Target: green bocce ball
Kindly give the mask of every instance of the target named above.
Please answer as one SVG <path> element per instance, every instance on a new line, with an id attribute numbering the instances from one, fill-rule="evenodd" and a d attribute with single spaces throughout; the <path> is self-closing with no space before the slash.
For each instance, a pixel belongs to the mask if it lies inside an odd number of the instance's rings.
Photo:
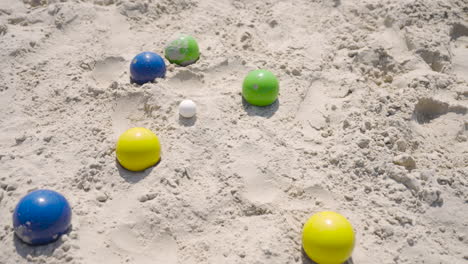
<path id="1" fill-rule="evenodd" d="M 170 42 L 166 47 L 165 52 L 165 56 L 167 60 L 172 63 L 182 66 L 186 66 L 191 64 L 195 62 L 199 59 L 200 54 L 198 45 L 196 40 L 192 36 L 186 35 L 181 35 L 176 39 Z"/>
<path id="2" fill-rule="evenodd" d="M 245 78 L 243 84 L 243 91 L 242 93 L 245 100 L 249 103 L 256 106 L 267 106 L 273 104 L 277 99 L 278 94 L 279 90 L 279 84 L 278 80 L 274 74 L 266 70 L 259 70 L 250 71 Z"/>

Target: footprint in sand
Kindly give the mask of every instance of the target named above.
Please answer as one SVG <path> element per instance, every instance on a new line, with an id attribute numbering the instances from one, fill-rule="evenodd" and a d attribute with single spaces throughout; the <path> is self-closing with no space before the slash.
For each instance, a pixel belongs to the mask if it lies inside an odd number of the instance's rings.
<path id="1" fill-rule="evenodd" d="M 413 114 L 414 119 L 420 124 L 424 124 L 429 123 L 433 120 L 447 114 L 452 113 L 460 115 L 464 115 L 468 112 L 468 108 L 460 105 L 451 105 L 448 103 L 444 102 L 431 98 L 421 98 L 415 106 Z"/>
<path id="2" fill-rule="evenodd" d="M 92 74 L 92 78 L 99 84 L 107 87 L 121 75 L 124 73 L 124 69 L 126 69 L 125 65 L 127 64 L 124 58 L 119 56 L 112 56 L 96 61 Z"/>
<path id="3" fill-rule="evenodd" d="M 447 103 L 433 98 L 420 98 L 415 107 L 413 113 L 413 119 L 417 125 L 413 126 L 413 129 L 426 137 L 426 140 L 433 140 L 439 143 L 449 145 L 450 145 L 454 142 L 450 139 L 459 138 L 461 143 L 466 136 L 466 124 L 465 117 L 468 112 L 468 107 L 464 105 Z M 462 147 L 458 150 L 462 151 L 466 148 Z"/>
<path id="4" fill-rule="evenodd" d="M 144 117 L 144 110 L 140 110 L 142 105 L 145 105 L 148 99 L 141 94 L 135 94 L 127 96 L 117 99 L 112 116 L 112 124 L 115 136 L 118 136 L 129 128 L 133 127 L 131 121 L 139 120 Z"/>
<path id="5" fill-rule="evenodd" d="M 452 29 L 451 34 L 452 41 L 451 45 L 452 53 L 453 53 L 452 62 L 453 72 L 460 78 L 468 82 L 468 26 L 460 24 L 455 24 Z"/>
<path id="6" fill-rule="evenodd" d="M 245 164 L 239 172 L 244 179 L 245 186 L 244 197 L 248 200 L 256 204 L 266 204 L 272 202 L 280 196 L 281 192 L 274 184 L 273 179 L 267 175 L 263 173 L 257 168 L 253 165 L 249 164 Z"/>
<path id="7" fill-rule="evenodd" d="M 328 97 L 325 93 L 325 85 L 320 81 L 312 82 L 308 90 L 304 96 L 303 100 L 297 110 L 296 119 L 302 123 L 306 131 L 309 132 L 309 129 L 312 128 L 312 136 L 317 136 L 319 135 L 318 131 L 326 127 L 326 120 L 323 112 L 325 112 L 325 107 Z"/>
<path id="8" fill-rule="evenodd" d="M 134 225 L 120 225 L 117 229 L 110 233 L 111 249 L 118 254 L 132 260 L 131 263 L 150 264 L 157 263 L 176 264 L 178 259 L 177 244 L 174 238 L 169 234 L 148 234 L 151 230 L 151 228 L 147 228 L 143 225 L 136 224 Z"/>
<path id="9" fill-rule="evenodd" d="M 242 195 L 245 199 L 255 204 L 265 204 L 273 202 L 276 199 L 280 198 L 282 191 L 275 186 L 273 175 L 268 175 L 260 170 L 259 166 L 264 162 L 264 157 L 260 154 L 265 152 L 256 149 L 249 144 L 245 144 L 239 148 L 237 154 L 244 157 L 243 159 L 239 158 L 234 164 L 235 170 L 244 181 L 244 187 Z M 254 163 L 250 161 L 255 161 Z"/>

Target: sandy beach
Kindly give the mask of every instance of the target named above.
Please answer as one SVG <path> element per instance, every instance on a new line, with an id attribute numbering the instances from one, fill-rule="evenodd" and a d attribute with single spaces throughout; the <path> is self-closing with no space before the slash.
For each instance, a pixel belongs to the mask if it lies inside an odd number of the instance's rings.
<path id="1" fill-rule="evenodd" d="M 0 264 L 48 263 L 107 264 L 133 263 L 138 264 L 312 264 L 301 251 L 301 235 L 303 224 L 312 214 L 326 210 L 336 211 L 348 218 L 356 232 L 356 243 L 350 264 L 468 264 L 468 0 L 89 0 L 0 0 Z M 18 201 L 30 191 L 43 188 L 59 191 L 70 201 L 73 215 L 71 231 L 52 244 L 35 247 L 24 244 L 13 234 L 12 213 Z M 200 47 L 201 57 L 196 63 L 183 67 L 167 63 L 167 77 L 143 85 L 131 84 L 128 65 L 136 54 L 147 50 L 163 55 L 166 44 L 181 34 L 189 34 L 196 38 Z M 116 163 L 115 146 L 120 134 L 131 127 L 146 127 L 158 135 L 162 149 L 162 160 L 158 165 L 141 172 L 129 172 Z M 242 81 L 250 70 L 267 69 L 277 76 L 280 84 L 278 101 L 267 107 L 252 106 L 242 99 Z M 185 98 L 197 103 L 197 115 L 189 120 L 179 116 L 178 105 Z"/>

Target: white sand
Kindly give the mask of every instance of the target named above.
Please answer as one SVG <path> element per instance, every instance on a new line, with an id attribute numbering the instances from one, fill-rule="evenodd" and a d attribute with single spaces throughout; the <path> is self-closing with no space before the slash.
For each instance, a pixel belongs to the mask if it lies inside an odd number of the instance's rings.
<path id="1" fill-rule="evenodd" d="M 301 254 L 301 227 L 311 214 L 324 210 L 334 210 L 348 217 L 355 227 L 358 238 L 352 260 L 356 264 L 395 263 L 468 263 L 468 4 L 467 0 L 334 0 L 251 1 L 247 0 L 93 0 L 0 0 L 0 263 L 172 264 L 209 263 L 309 263 Z M 50 188 L 63 193 L 73 206 L 73 231 L 49 246 L 28 247 L 14 238 L 10 214 L 18 200 L 29 191 L 37 188 Z M 191 34 L 198 39 L 203 56 L 197 63 L 186 68 L 169 65 L 167 79 L 141 86 L 129 84 L 128 63 L 136 53 L 147 50 L 162 53 L 165 43 L 180 33 Z M 144 126 L 156 132 L 162 142 L 163 158 L 159 165 L 142 173 L 130 173 L 116 166 L 114 149 L 116 137 L 132 126 Z M 248 70 L 267 68 L 280 78 L 280 101 L 271 107 L 259 108 L 243 104 L 240 94 L 242 81 Z M 197 103 L 197 120 L 178 119 L 178 104 L 187 97 Z"/>

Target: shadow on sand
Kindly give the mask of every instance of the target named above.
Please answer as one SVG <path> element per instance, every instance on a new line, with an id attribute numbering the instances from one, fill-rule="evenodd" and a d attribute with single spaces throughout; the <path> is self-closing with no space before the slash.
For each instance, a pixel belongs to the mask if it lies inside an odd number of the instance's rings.
<path id="1" fill-rule="evenodd" d="M 139 172 L 136 172 L 128 170 L 121 166 L 117 159 L 116 160 L 116 165 L 118 169 L 119 173 L 119 174 L 123 179 L 129 183 L 136 183 L 140 181 L 150 174 L 154 168 L 160 164 L 161 160 L 161 159 L 154 165 L 151 167 Z"/>
<path id="2" fill-rule="evenodd" d="M 12 237 L 16 251 L 21 257 L 28 260 L 32 257 L 32 258 L 44 256 L 49 257 L 53 255 L 55 250 L 59 248 L 63 243 L 62 239 L 59 238 L 55 241 L 48 244 L 42 245 L 31 245 L 27 244 L 21 241 L 14 233 Z M 72 229 L 71 227 L 66 234 L 70 233 Z"/>
<path id="3" fill-rule="evenodd" d="M 179 124 L 183 126 L 188 127 L 194 126 L 197 120 L 197 116 L 196 115 L 193 117 L 189 118 L 185 118 L 179 115 Z"/>
<path id="4" fill-rule="evenodd" d="M 302 264 L 317 264 L 317 263 L 310 259 L 305 252 L 304 249 L 301 249 L 302 253 Z M 342 264 L 354 264 L 353 259 L 352 261 L 352 257 L 350 258 L 345 262 Z"/>
<path id="5" fill-rule="evenodd" d="M 242 104 L 244 109 L 250 117 L 251 116 L 260 116 L 265 118 L 269 118 L 273 116 L 277 111 L 279 108 L 280 103 L 278 98 L 273 104 L 272 104 L 268 106 L 263 106 L 263 107 L 251 105 L 242 97 Z"/>

